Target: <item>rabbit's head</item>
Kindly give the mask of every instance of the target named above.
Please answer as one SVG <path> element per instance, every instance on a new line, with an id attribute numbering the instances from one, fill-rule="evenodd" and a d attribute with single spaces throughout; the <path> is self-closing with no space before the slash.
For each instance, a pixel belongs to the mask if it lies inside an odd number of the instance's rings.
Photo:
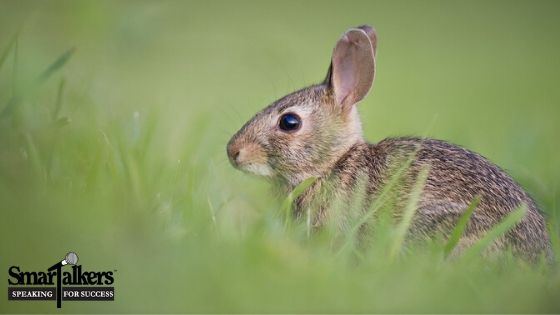
<path id="1" fill-rule="evenodd" d="M 322 83 L 299 90 L 276 101 L 257 114 L 250 120 L 232 137 L 227 146 L 227 153 L 233 166 L 247 172 L 283 181 L 293 187 L 306 178 L 313 176 L 319 177 L 328 173 L 337 161 L 356 143 L 363 142 L 360 122 L 355 104 L 364 98 L 371 86 L 374 78 L 375 64 L 376 32 L 369 26 L 361 26 L 349 30 L 339 39 L 334 49 L 331 62 L 326 79 Z"/>

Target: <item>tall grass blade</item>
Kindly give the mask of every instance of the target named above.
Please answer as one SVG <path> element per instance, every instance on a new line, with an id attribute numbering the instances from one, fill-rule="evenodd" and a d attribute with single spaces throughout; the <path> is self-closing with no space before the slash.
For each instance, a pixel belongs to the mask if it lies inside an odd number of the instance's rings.
<path id="1" fill-rule="evenodd" d="M 292 190 L 289 194 L 284 200 L 281 207 L 281 211 L 285 213 L 285 222 L 284 227 L 287 228 L 291 219 L 292 206 L 294 201 L 308 188 L 318 179 L 315 177 L 309 177 L 303 181 Z"/>
<path id="2" fill-rule="evenodd" d="M 410 167 L 416 156 L 416 152 L 414 152 L 393 175 L 388 183 L 384 186 L 382 191 L 376 199 L 372 206 L 370 211 L 365 215 L 362 218 L 354 227 L 355 230 L 359 229 L 360 226 L 368 221 L 372 218 L 376 211 L 380 208 L 387 202 L 391 195 L 392 190 L 397 186 L 402 177 L 405 173 Z"/>
<path id="3" fill-rule="evenodd" d="M 407 205 L 400 222 L 397 226 L 393 240 L 392 244 L 389 251 L 389 258 L 390 260 L 394 259 L 401 249 L 404 243 L 406 235 L 412 222 L 412 220 L 418 206 L 419 201 L 425 185 L 429 171 L 430 170 L 429 166 L 424 166 L 419 173 L 414 186 L 411 191 Z"/>
<path id="4" fill-rule="evenodd" d="M 0 56 L 0 71 L 7 58 L 12 50 L 15 50 L 16 44 L 19 36 L 19 32 L 15 34 L 14 34 L 11 39 L 10 41 Z M 12 91 L 12 95 L 9 100 L 7 104 L 4 108 L 0 114 L 0 118 L 4 117 L 18 101 L 16 97 L 14 92 L 15 88 L 13 88 Z M 16 80 L 13 78 L 13 84 L 15 85 Z M 15 51 L 14 54 L 18 54 Z"/>
<path id="5" fill-rule="evenodd" d="M 523 219 L 527 212 L 527 205 L 523 204 L 510 213 L 499 223 L 493 228 L 485 234 L 485 236 L 465 251 L 463 255 L 463 259 L 469 260 L 475 257 L 480 256 L 487 247 L 499 237 L 505 233 L 512 228 Z"/>
<path id="6" fill-rule="evenodd" d="M 1 55 L 0 56 L 0 69 L 1 69 L 12 49 L 15 45 L 19 36 L 19 33 L 17 33 L 13 35 L 8 44 L 4 49 Z"/>
<path id="7" fill-rule="evenodd" d="M 31 161 L 33 169 L 34 169 L 35 173 L 40 175 L 39 178 L 44 179 L 46 174 L 44 171 L 44 169 L 39 152 L 32 137 L 29 133 L 25 133 L 24 135 L 26 144 L 27 145 L 27 149 L 29 153 L 29 157 Z"/>
<path id="8" fill-rule="evenodd" d="M 29 89 L 32 92 L 35 88 L 43 83 L 58 70 L 62 68 L 66 64 L 73 54 L 76 48 L 71 48 L 64 53 L 58 58 L 44 71 L 40 74 L 32 85 Z M 0 114 L 0 118 L 6 117 L 11 113 L 17 104 L 21 103 L 23 95 L 19 93 L 12 96 Z"/>
<path id="9" fill-rule="evenodd" d="M 354 243 L 354 240 L 361 226 L 362 226 L 371 220 L 375 214 L 388 200 L 392 191 L 397 185 L 404 174 L 410 167 L 411 163 L 415 159 L 416 151 L 415 151 L 391 177 L 389 181 L 385 184 L 377 197 L 369 208 L 360 219 L 356 220 L 353 226 L 349 230 L 346 236 L 346 240 L 337 253 L 338 255 L 345 251 L 348 247 Z"/>
<path id="10" fill-rule="evenodd" d="M 212 203 L 210 199 L 210 197 L 208 197 L 207 200 L 208 207 L 210 212 L 212 223 L 212 228 L 213 228 L 217 231 L 218 231 L 217 226 L 216 216 L 216 212 Z"/>
<path id="11" fill-rule="evenodd" d="M 560 235 L 553 222 L 549 222 L 547 225 L 550 238 L 552 253 L 553 255 L 552 260 L 556 261 L 558 264 L 558 258 L 560 258 Z"/>
<path id="12" fill-rule="evenodd" d="M 62 102 L 63 96 L 62 98 L 65 85 L 65 80 L 66 79 L 62 78 L 61 79 L 58 86 L 57 95 L 54 109 L 52 115 L 52 119 L 53 121 L 57 121 L 60 110 L 61 110 L 63 101 Z"/>
<path id="13" fill-rule="evenodd" d="M 458 243 L 463 234 L 470 219 L 470 218 L 479 204 L 481 199 L 480 196 L 476 196 L 469 205 L 458 221 L 457 224 L 451 233 L 449 238 L 444 248 L 444 256 L 447 257 L 451 253 Z"/>
<path id="14" fill-rule="evenodd" d="M 44 82 L 58 70 L 62 68 L 69 60 L 74 53 L 76 49 L 74 48 L 70 48 L 55 60 L 51 65 L 38 76 L 37 81 L 36 79 L 37 84 L 40 84 Z"/>

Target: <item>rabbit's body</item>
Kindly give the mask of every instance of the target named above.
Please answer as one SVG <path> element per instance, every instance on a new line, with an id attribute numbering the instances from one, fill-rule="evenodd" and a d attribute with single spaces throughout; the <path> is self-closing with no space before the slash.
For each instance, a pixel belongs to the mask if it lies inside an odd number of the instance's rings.
<path id="1" fill-rule="evenodd" d="M 511 248 L 514 253 L 535 261 L 541 253 L 549 257 L 551 252 L 544 219 L 530 196 L 509 176 L 498 167 L 480 155 L 455 145 L 439 140 L 405 137 L 407 138 L 388 138 L 376 144 L 358 142 L 334 164 L 330 174 L 321 177 L 299 197 L 294 207 L 296 216 L 302 216 L 307 209 L 312 208 L 317 213 L 314 224 L 320 226 L 327 220 L 328 213 L 322 212 L 334 198 L 343 198 L 348 205 L 356 201 L 355 191 L 366 193 L 363 210 L 370 209 L 372 203 L 395 173 L 395 170 L 412 158 L 412 162 L 401 177 L 395 210 L 403 209 L 409 201 L 410 188 L 417 182 L 417 176 L 423 167 L 427 167 L 429 171 L 408 236 L 415 239 L 430 238 L 440 234 L 447 236 L 455 226 L 458 220 L 474 199 L 479 197 L 481 201 L 472 215 L 462 238 L 457 248 L 459 251 L 475 242 L 499 222 L 510 212 L 523 205 L 527 207 L 526 217 L 503 237 L 498 239 L 493 245 L 493 250 Z M 322 200 L 318 209 L 314 209 L 316 195 L 323 199 L 322 187 L 326 187 L 332 200 Z"/>
<path id="2" fill-rule="evenodd" d="M 375 144 L 369 144 L 363 139 L 361 125 L 356 105 L 368 93 L 373 81 L 375 68 L 376 32 L 368 26 L 362 26 L 345 33 L 336 45 L 327 77 L 324 82 L 292 93 L 268 106 L 249 121 L 232 137 L 227 148 L 229 158 L 234 166 L 247 172 L 268 177 L 287 193 L 308 177 L 318 178 L 293 204 L 296 217 L 311 207 L 317 207 L 313 220 L 320 227 L 329 217 L 328 209 L 334 200 L 349 200 L 358 193 L 364 194 L 363 209 L 367 209 L 403 162 L 413 159 L 400 178 L 395 194 L 395 218 L 404 207 L 421 169 L 427 168 L 428 173 L 409 234 L 413 238 L 431 237 L 439 233 L 447 236 L 474 198 L 480 197 L 480 203 L 472 215 L 458 248 L 467 247 L 498 223 L 515 208 L 526 204 L 527 213 L 520 223 L 492 245 L 494 249 L 511 248 L 515 253 L 533 260 L 542 254 L 550 256 L 550 243 L 544 219 L 531 198 L 509 175 L 480 155 L 443 141 L 415 138 L 390 138 Z M 340 223 L 343 227 L 347 220 L 343 217 Z"/>

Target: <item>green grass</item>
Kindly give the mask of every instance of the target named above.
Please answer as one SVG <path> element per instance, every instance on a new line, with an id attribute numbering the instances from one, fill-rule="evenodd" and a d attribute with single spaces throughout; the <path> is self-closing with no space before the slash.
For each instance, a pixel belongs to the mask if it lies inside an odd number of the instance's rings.
<path id="1" fill-rule="evenodd" d="M 273 196 L 266 182 L 234 170 L 226 159 L 225 146 L 232 134 L 261 107 L 291 91 L 320 80 L 326 72 L 331 50 L 338 36 L 349 27 L 367 22 L 379 30 L 378 69 L 374 90 L 360 106 L 365 136 L 374 142 L 393 135 L 424 135 L 447 140 L 477 151 L 504 168 L 531 193 L 547 216 L 557 256 L 560 248 L 559 187 L 560 92 L 557 79 L 560 68 L 558 3 L 550 1 L 400 2 L 224 2 L 0 1 L 0 273 L 5 297 L 7 268 L 14 264 L 26 269 L 46 269 L 70 250 L 76 251 L 85 269 L 116 270 L 116 300 L 112 302 L 63 302 L 62 313 L 177 312 L 260 312 L 264 313 L 303 312 L 560 312 L 560 276 L 556 266 L 531 266 L 507 256 L 495 262 L 478 258 L 484 247 L 518 220 L 524 210 L 512 213 L 464 258 L 447 258 L 478 201 L 474 200 L 449 241 L 439 240 L 411 247 L 404 247 L 408 218 L 395 225 L 387 219 L 385 201 L 377 201 L 365 215 L 354 215 L 345 234 L 332 227 L 312 234 L 308 221 L 286 221 L 286 206 L 298 193 L 284 199 Z M 54 302 L 11 302 L 0 298 L 1 313 L 57 312 Z M 374 239 L 361 249 L 354 236 L 363 221 L 375 223 Z M 411 216 L 415 197 L 422 189 L 420 180 L 404 213 Z"/>

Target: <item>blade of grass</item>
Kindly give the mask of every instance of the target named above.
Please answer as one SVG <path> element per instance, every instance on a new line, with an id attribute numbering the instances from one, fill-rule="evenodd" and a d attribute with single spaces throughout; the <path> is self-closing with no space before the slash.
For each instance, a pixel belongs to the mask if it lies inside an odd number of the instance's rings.
<path id="1" fill-rule="evenodd" d="M 14 34 L 8 43 L 8 44 L 4 49 L 1 55 L 0 56 L 0 69 L 1 69 L 12 49 L 17 41 L 19 36 L 19 32 L 15 34 Z"/>
<path id="2" fill-rule="evenodd" d="M 555 226 L 551 219 L 547 225 L 552 249 L 552 253 L 554 258 L 560 258 L 560 237 L 558 231 L 555 227 Z"/>
<path id="3" fill-rule="evenodd" d="M 16 80 L 15 76 L 16 60 L 14 60 L 14 70 L 12 73 L 12 94 L 7 104 L 4 108 L 0 114 L 0 118 L 4 117 L 19 100 L 15 93 L 15 88 Z M 9 43 L 5 49 L 0 57 L 0 69 L 1 69 L 11 51 L 14 51 L 14 59 L 18 58 L 17 57 L 16 44 L 19 36 L 19 32 L 15 33 Z"/>
<path id="4" fill-rule="evenodd" d="M 476 196 L 469 205 L 458 221 L 449 238 L 444 248 L 444 257 L 447 257 L 457 245 L 464 232 L 469 221 L 474 211 L 480 202 L 480 196 Z"/>
<path id="5" fill-rule="evenodd" d="M 209 209 L 210 213 L 212 222 L 212 228 L 218 231 L 217 227 L 216 216 L 216 212 L 214 209 L 214 207 L 210 199 L 210 197 L 207 198 L 207 202 Z"/>
<path id="6" fill-rule="evenodd" d="M 36 84 L 40 84 L 44 82 L 50 77 L 58 70 L 62 68 L 69 60 L 74 53 L 76 49 L 74 47 L 69 49 L 60 56 L 46 69 L 40 74 L 36 80 Z"/>
<path id="7" fill-rule="evenodd" d="M 137 161 L 134 157 L 128 146 L 123 142 L 119 142 L 119 153 L 126 177 L 128 183 L 128 187 L 129 191 L 134 197 L 134 201 L 140 204 L 144 197 L 142 183 L 142 175 Z"/>
<path id="8" fill-rule="evenodd" d="M 523 219 L 527 211 L 527 206 L 523 204 L 510 213 L 499 223 L 493 228 L 489 231 L 477 242 L 465 251 L 463 255 L 463 259 L 468 260 L 481 255 L 484 250 L 494 241 L 505 233 L 518 223 Z"/>
<path id="9" fill-rule="evenodd" d="M 71 48 L 64 53 L 59 57 L 44 71 L 39 75 L 32 86 L 27 89 L 32 93 L 37 87 L 43 83 L 58 70 L 62 68 L 68 61 L 71 57 L 75 51 L 75 48 Z M 5 107 L 0 115 L 0 118 L 8 116 L 13 110 L 17 104 L 21 103 L 23 95 L 18 95 L 19 93 L 12 96 Z"/>
<path id="10" fill-rule="evenodd" d="M 61 79 L 58 86 L 57 95 L 54 109 L 52 115 L 52 120 L 57 122 L 58 116 L 62 107 L 62 97 L 65 85 L 65 80 L 66 79 L 62 78 Z"/>
<path id="11" fill-rule="evenodd" d="M 19 39 L 16 39 L 13 50 L 12 77 L 11 79 L 12 83 L 12 97 L 14 97 L 19 91 L 18 69 L 19 63 Z"/>
<path id="12" fill-rule="evenodd" d="M 318 179 L 315 177 L 309 177 L 303 181 L 292 190 L 284 200 L 281 207 L 281 211 L 285 213 L 285 220 L 284 227 L 286 230 L 288 226 L 291 219 L 292 206 L 294 201 L 308 188 Z"/>
<path id="13" fill-rule="evenodd" d="M 395 234 L 389 252 L 389 259 L 393 260 L 400 251 L 404 243 L 406 235 L 408 231 L 414 215 L 418 206 L 427 178 L 430 169 L 429 166 L 424 166 L 419 173 L 415 183 L 411 191 L 408 202 L 402 217 L 395 231 Z"/>
<path id="14" fill-rule="evenodd" d="M 329 212 L 328 217 L 334 221 L 334 230 L 330 230 L 336 234 L 332 234 L 333 241 L 337 242 L 341 235 L 342 237 L 341 247 L 339 247 L 338 255 L 344 252 L 349 254 L 358 251 L 358 247 L 363 243 L 361 238 L 357 236 L 365 225 L 357 225 L 356 222 L 360 221 L 368 209 L 367 204 L 368 197 L 367 190 L 369 182 L 369 177 L 365 174 L 357 176 L 356 182 L 353 187 L 350 196 L 338 198 L 337 203 L 333 203 L 329 205 Z"/>
<path id="15" fill-rule="evenodd" d="M 353 240 L 358 232 L 361 226 L 369 221 L 374 215 L 385 203 L 389 197 L 390 193 L 397 184 L 402 177 L 406 170 L 408 170 L 411 164 L 415 157 L 416 150 L 391 177 L 388 183 L 384 184 L 382 191 L 372 204 L 369 209 L 364 214 L 352 227 L 347 234 L 346 240 L 337 253 L 338 255 L 345 251 L 347 247 L 354 243 Z"/>
<path id="16" fill-rule="evenodd" d="M 29 133 L 25 133 L 24 135 L 32 166 L 35 172 L 40 175 L 39 179 L 44 179 L 46 174 L 45 175 L 43 164 L 38 150 L 32 137 Z"/>

